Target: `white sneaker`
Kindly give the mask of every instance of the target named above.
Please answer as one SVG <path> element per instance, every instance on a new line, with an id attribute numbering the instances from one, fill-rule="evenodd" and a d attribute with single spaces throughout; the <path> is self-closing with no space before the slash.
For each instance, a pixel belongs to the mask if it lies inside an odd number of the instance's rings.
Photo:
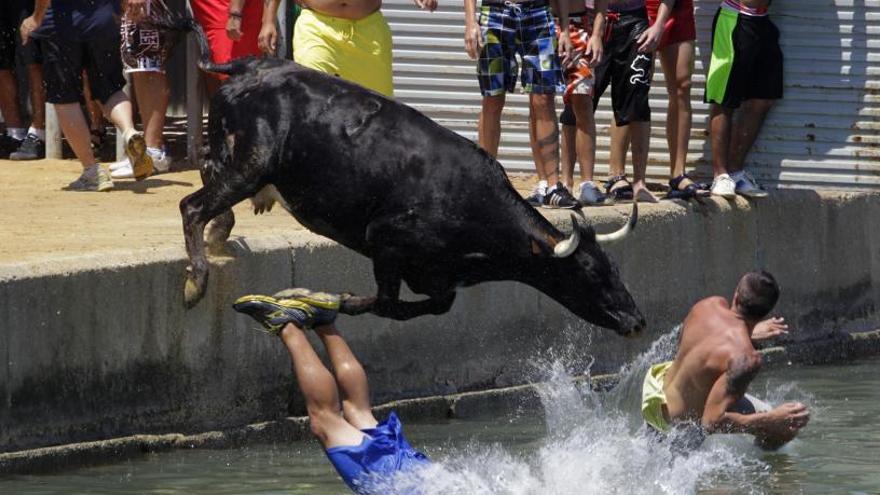
<path id="1" fill-rule="evenodd" d="M 762 188 L 749 173 L 743 170 L 744 171 L 735 172 L 730 175 L 731 179 L 734 180 L 736 185 L 735 190 L 736 193 L 746 197 L 755 198 L 765 198 L 770 194 Z"/>
<path id="2" fill-rule="evenodd" d="M 721 174 L 715 177 L 711 189 L 711 194 L 723 197 L 727 199 L 732 199 L 736 197 L 736 183 L 727 173 Z"/>
<path id="3" fill-rule="evenodd" d="M 134 178 L 133 168 L 130 159 L 126 158 L 108 165 L 112 179 L 127 179 Z M 148 152 L 152 160 L 154 174 L 169 172 L 171 163 L 171 158 L 163 151 L 159 153 Z"/>

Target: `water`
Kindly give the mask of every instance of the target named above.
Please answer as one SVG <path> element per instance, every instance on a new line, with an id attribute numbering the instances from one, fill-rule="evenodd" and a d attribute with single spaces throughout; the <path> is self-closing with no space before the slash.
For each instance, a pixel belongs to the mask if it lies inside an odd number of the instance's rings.
<path id="1" fill-rule="evenodd" d="M 535 363 L 536 377 L 550 380 L 541 390 L 543 414 L 406 425 L 407 437 L 437 462 L 429 470 L 385 482 L 398 491 L 414 485 L 427 494 L 620 494 L 835 493 L 880 493 L 880 420 L 874 409 L 880 401 L 880 358 L 843 365 L 812 367 L 787 367 L 766 372 L 751 386 L 754 394 L 771 401 L 800 400 L 812 408 L 812 421 L 799 438 L 778 452 L 766 453 L 753 446 L 749 436 L 712 436 L 698 451 L 687 457 L 675 457 L 663 446 L 648 447 L 636 410 L 641 379 L 649 363 L 663 359 L 671 352 L 674 339 L 670 334 L 624 370 L 621 384 L 609 393 L 597 394 L 571 384 L 559 359 Z M 348 493 L 313 440 L 288 444 L 253 446 L 236 450 L 197 450 L 148 455 L 120 463 L 67 471 L 57 474 L 0 478 L 0 494 L 140 493 L 161 494 L 335 494 Z"/>

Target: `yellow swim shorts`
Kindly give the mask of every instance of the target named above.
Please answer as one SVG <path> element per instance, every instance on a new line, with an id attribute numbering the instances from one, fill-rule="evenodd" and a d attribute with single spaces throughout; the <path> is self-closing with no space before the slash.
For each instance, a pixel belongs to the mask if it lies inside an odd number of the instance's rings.
<path id="1" fill-rule="evenodd" d="M 646 375 L 643 383 L 642 398 L 642 414 L 645 422 L 657 430 L 665 433 L 669 431 L 670 427 L 663 412 L 663 407 L 667 401 L 664 389 L 664 381 L 665 375 L 674 362 L 671 361 L 658 364 L 651 367 Z"/>
<path id="2" fill-rule="evenodd" d="M 294 60 L 300 64 L 327 73 L 335 75 L 383 94 L 393 98 L 392 65 L 392 38 L 390 29 L 381 12 L 377 11 L 359 20 L 344 19 L 321 14 L 305 8 L 296 21 L 293 39 Z"/>

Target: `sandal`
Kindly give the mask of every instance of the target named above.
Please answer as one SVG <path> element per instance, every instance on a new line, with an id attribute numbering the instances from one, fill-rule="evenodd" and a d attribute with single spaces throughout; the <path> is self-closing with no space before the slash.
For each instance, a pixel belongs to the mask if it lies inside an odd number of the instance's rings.
<path id="1" fill-rule="evenodd" d="M 604 184 L 606 194 L 616 201 L 619 200 L 633 200 L 633 191 L 632 184 L 627 179 L 625 175 L 619 175 L 609 178 Z"/>
<path id="2" fill-rule="evenodd" d="M 695 182 L 686 174 L 682 174 L 669 180 L 670 191 L 667 195 L 667 199 L 674 199 L 689 200 L 696 197 L 700 189 L 699 185 Z"/>

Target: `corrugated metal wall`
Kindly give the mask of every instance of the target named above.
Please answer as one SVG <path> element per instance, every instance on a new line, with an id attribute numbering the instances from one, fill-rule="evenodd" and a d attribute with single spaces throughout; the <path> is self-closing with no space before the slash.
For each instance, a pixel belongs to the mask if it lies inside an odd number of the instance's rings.
<path id="1" fill-rule="evenodd" d="M 786 98 L 772 111 L 748 161 L 754 174 L 766 184 L 782 187 L 834 188 L 880 190 L 880 64 L 880 0 L 775 0 L 771 16 L 782 31 L 782 43 L 786 58 Z M 442 0 L 436 13 L 419 12 L 410 0 L 385 0 L 383 10 L 394 32 L 395 96 L 463 135 L 476 140 L 476 124 L 480 101 L 474 62 L 468 59 L 463 48 L 464 6 L 457 0 Z M 697 0 L 698 48 L 693 94 L 695 114 L 688 168 L 695 168 L 701 176 L 710 176 L 707 130 L 708 107 L 702 101 L 711 25 L 719 0 Z M 505 111 L 499 160 L 510 170 L 533 170 L 527 130 L 527 100 L 523 94 L 511 94 Z M 658 66 L 651 102 L 654 120 L 648 175 L 663 182 L 668 178 L 668 155 L 665 137 L 666 97 L 662 73 Z M 598 136 L 597 178 L 607 175 L 609 98 L 606 94 L 597 112 Z"/>

